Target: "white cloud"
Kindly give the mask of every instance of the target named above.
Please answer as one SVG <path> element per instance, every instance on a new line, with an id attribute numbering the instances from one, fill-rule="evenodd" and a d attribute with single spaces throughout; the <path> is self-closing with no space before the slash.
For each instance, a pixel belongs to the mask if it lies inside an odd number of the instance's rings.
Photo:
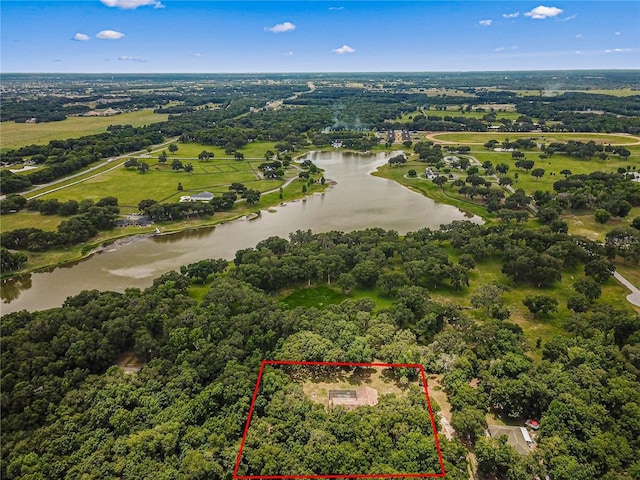
<path id="1" fill-rule="evenodd" d="M 515 18 L 519 16 L 520 12 L 515 12 L 513 13 L 507 13 L 502 15 L 503 18 Z"/>
<path id="2" fill-rule="evenodd" d="M 289 51 L 287 52 L 286 52 L 282 55 L 287 56 L 291 56 L 295 53 L 293 51 Z"/>
<path id="3" fill-rule="evenodd" d="M 156 0 L 100 0 L 103 4 L 109 7 L 114 7 L 122 9 L 135 9 L 139 7 L 146 6 L 154 6 L 154 8 L 164 8 L 160 1 Z"/>
<path id="4" fill-rule="evenodd" d="M 572 15 L 563 19 L 560 20 L 564 22 L 566 21 L 570 21 L 576 18 L 577 16 L 577 14 L 573 14 L 575 15 Z"/>
<path id="5" fill-rule="evenodd" d="M 492 20 L 488 19 L 484 20 L 477 22 L 481 25 L 485 27 L 486 27 L 490 26 L 493 22 Z"/>
<path id="6" fill-rule="evenodd" d="M 621 32 L 615 32 L 616 37 L 617 36 L 620 36 L 621 34 Z"/>
<path id="7" fill-rule="evenodd" d="M 577 34 L 576 33 L 575 38 L 583 38 L 583 35 L 581 34 Z"/>
<path id="8" fill-rule="evenodd" d="M 329 7 L 330 12 L 331 11 L 340 10 L 344 10 L 345 7 L 341 6 L 342 7 Z"/>
<path id="9" fill-rule="evenodd" d="M 495 52 L 499 52 L 507 50 L 511 50 L 511 51 L 519 49 L 517 45 L 513 45 L 509 47 L 499 47 L 494 49 Z"/>
<path id="10" fill-rule="evenodd" d="M 127 55 L 118 57 L 118 60 L 121 61 L 127 61 L 138 62 L 142 63 L 146 62 L 146 60 L 142 58 L 138 57 L 126 56 Z"/>
<path id="11" fill-rule="evenodd" d="M 203 55 L 201 53 L 197 52 L 198 53 L 193 53 L 192 56 L 198 58 L 199 58 Z"/>
<path id="12" fill-rule="evenodd" d="M 356 52 L 354 51 L 356 50 L 347 45 L 343 45 L 342 47 L 332 50 L 333 53 L 341 55 L 343 54 Z"/>
<path id="13" fill-rule="evenodd" d="M 82 33 L 77 33 L 73 36 L 73 40 L 78 41 L 87 41 L 91 38 L 87 35 Z"/>
<path id="14" fill-rule="evenodd" d="M 554 17 L 562 13 L 563 11 L 562 9 L 555 7 L 539 6 L 524 14 L 524 15 L 533 19 L 545 19 L 550 17 Z"/>
<path id="15" fill-rule="evenodd" d="M 264 29 L 265 31 L 269 31 L 275 33 L 280 33 L 295 30 L 296 26 L 292 23 L 287 21 L 279 24 L 277 24 L 272 27 L 265 27 Z"/>
<path id="16" fill-rule="evenodd" d="M 126 35 L 122 33 L 117 31 L 111 30 L 104 30 L 99 32 L 96 36 L 96 37 L 100 39 L 115 40 L 119 39 L 125 36 Z"/>
<path id="17" fill-rule="evenodd" d="M 613 49 L 607 49 L 606 48 L 605 53 L 619 53 L 630 52 L 634 50 L 630 48 L 615 48 Z"/>

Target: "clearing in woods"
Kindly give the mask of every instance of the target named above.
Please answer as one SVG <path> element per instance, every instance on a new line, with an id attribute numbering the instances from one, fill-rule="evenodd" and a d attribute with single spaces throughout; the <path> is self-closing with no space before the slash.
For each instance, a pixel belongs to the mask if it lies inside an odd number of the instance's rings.
<path id="1" fill-rule="evenodd" d="M 233 475 L 233 479 L 354 478 L 373 478 L 442 477 L 446 476 L 424 370 L 422 364 L 393 364 L 371 363 L 284 361 L 266 360 L 261 364 Z M 325 435 L 335 426 L 340 425 L 340 431 L 354 423 L 343 415 L 355 415 L 353 419 L 366 417 L 374 412 L 381 418 L 397 416 L 397 412 L 389 401 L 394 398 L 405 398 L 401 402 L 407 408 L 413 401 L 414 414 L 425 419 L 418 434 L 426 440 L 414 451 L 416 445 L 403 443 L 402 438 L 392 447 L 431 462 L 423 465 L 425 471 L 398 471 L 407 465 L 390 467 L 394 473 L 378 472 L 374 458 L 365 472 L 354 471 L 334 472 L 316 471 L 308 465 L 300 466 L 301 472 L 290 471 L 274 461 L 267 466 L 253 464 L 253 459 L 262 457 L 265 451 L 285 451 L 289 447 L 295 453 L 305 446 L 294 443 L 307 424 L 305 418 L 316 425 L 316 437 L 319 417 L 331 419 Z M 350 445 L 362 454 L 376 455 L 372 437 L 358 438 L 359 433 L 354 430 L 348 434 Z M 413 415 L 404 414 L 390 423 L 394 429 Z M 345 444 L 344 439 L 341 444 L 316 445 L 317 449 L 341 449 Z M 389 439 L 385 443 L 394 442 L 394 431 L 389 431 L 388 436 L 383 432 L 377 433 Z M 282 434 L 289 439 L 286 443 L 277 443 Z M 324 407 L 308 407 L 309 400 Z M 292 412 L 290 419 L 283 417 L 288 417 L 287 410 Z M 424 404 L 419 400 L 423 396 Z"/>

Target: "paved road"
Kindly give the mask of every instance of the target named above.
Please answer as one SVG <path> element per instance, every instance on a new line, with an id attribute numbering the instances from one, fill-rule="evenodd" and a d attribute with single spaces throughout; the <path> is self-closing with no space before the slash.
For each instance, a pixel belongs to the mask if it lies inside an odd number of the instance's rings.
<path id="1" fill-rule="evenodd" d="M 620 283 L 626 287 L 632 292 L 626 297 L 628 301 L 632 304 L 636 306 L 640 306 L 640 290 L 628 280 L 616 271 L 613 275 Z"/>

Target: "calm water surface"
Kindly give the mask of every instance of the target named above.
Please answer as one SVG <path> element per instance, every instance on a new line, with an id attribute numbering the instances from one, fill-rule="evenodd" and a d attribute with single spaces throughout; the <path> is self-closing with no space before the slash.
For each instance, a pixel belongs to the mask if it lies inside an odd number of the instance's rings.
<path id="1" fill-rule="evenodd" d="M 2 282 L 2 314 L 20 310 L 41 310 L 59 306 L 68 297 L 87 289 L 122 291 L 132 287 L 145 288 L 151 285 L 153 279 L 166 272 L 205 258 L 233 258 L 237 250 L 254 246 L 260 241 L 271 236 L 287 238 L 290 232 L 309 229 L 318 232 L 334 230 L 350 231 L 374 227 L 395 230 L 402 234 L 426 227 L 435 228 L 455 220 L 469 219 L 462 212 L 453 207 L 437 203 L 392 181 L 369 175 L 389 158 L 388 154 L 366 155 L 329 152 L 308 154 L 308 158 L 325 171 L 325 178 L 338 182 L 324 194 L 312 196 L 305 201 L 297 201 L 278 207 L 271 212 L 263 211 L 261 216 L 253 220 L 240 220 L 209 228 L 163 236 L 147 237 L 116 246 L 86 259 L 48 272 L 37 273 Z M 471 221 L 482 222 L 477 216 Z"/>

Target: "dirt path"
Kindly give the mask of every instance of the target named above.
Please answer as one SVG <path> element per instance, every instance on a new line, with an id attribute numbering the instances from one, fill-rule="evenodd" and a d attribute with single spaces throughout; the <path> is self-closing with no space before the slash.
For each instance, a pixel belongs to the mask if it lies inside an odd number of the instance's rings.
<path id="1" fill-rule="evenodd" d="M 427 379 L 429 395 L 429 397 L 437 403 L 440 408 L 439 415 L 442 428 L 442 432 L 447 440 L 452 440 L 455 435 L 455 431 L 451 425 L 451 407 L 448 401 L 447 396 L 442 387 L 442 375 L 429 375 Z"/>

